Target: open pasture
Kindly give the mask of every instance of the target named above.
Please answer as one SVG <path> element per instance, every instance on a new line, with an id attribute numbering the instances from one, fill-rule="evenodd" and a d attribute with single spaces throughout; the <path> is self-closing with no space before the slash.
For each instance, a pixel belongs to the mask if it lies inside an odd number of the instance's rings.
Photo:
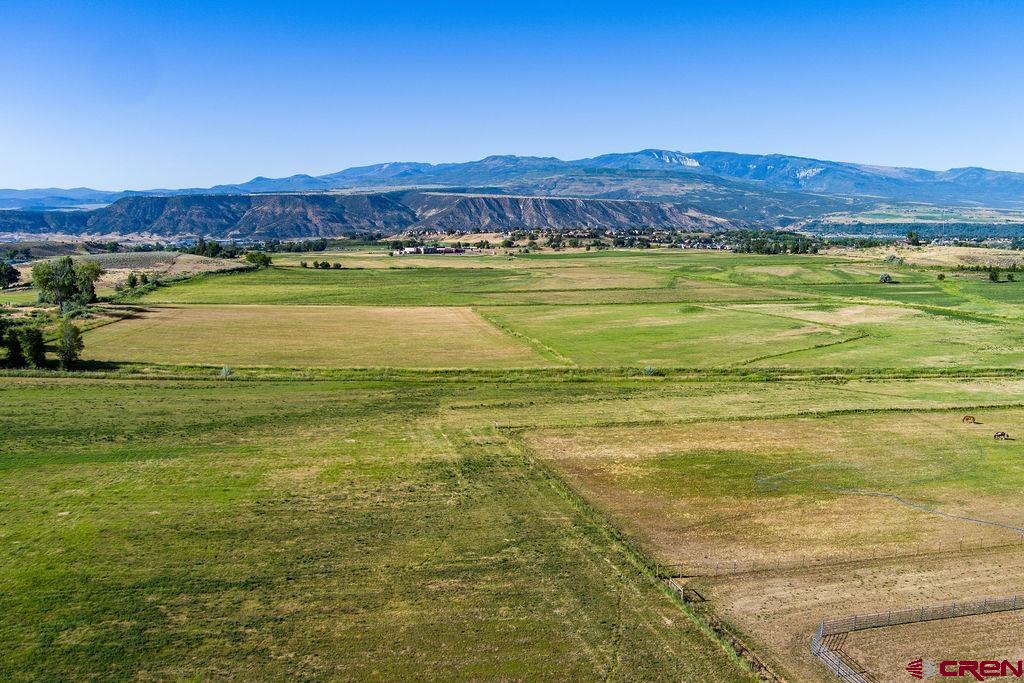
<path id="1" fill-rule="evenodd" d="M 1015 502 L 1024 483 L 1024 447 L 1017 441 L 993 441 L 993 431 L 1024 431 L 1024 409 L 983 410 L 979 425 L 962 424 L 958 412 L 858 414 L 773 420 L 712 421 L 660 427 L 633 428 L 535 432 L 526 441 L 540 456 L 550 459 L 580 488 L 634 531 L 661 561 L 706 572 L 710 567 L 759 561 L 782 564 L 833 557 L 865 558 L 902 552 L 948 548 L 961 542 L 998 544 L 1016 542 L 1024 532 L 1024 513 Z"/>
<path id="2" fill-rule="evenodd" d="M 468 308 L 443 307 L 262 306 L 234 306 L 154 307 L 140 310 L 127 319 L 86 332 L 86 359 L 114 363 L 122 362 L 291 367 L 530 367 L 553 364 L 523 341 L 503 333 Z"/>

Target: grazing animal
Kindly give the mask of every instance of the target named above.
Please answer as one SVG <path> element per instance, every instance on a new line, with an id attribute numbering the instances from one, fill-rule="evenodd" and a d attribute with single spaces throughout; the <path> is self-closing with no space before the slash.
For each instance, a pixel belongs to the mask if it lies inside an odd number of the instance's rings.
<path id="1" fill-rule="evenodd" d="M 1005 432 L 1001 431 L 994 433 L 994 439 L 999 440 L 1005 440 L 1009 439 L 1009 435 Z"/>
<path id="2" fill-rule="evenodd" d="M 976 418 L 974 416 L 970 415 L 965 415 L 962 419 L 963 424 L 964 423 L 970 423 L 972 424 L 977 422 Z"/>

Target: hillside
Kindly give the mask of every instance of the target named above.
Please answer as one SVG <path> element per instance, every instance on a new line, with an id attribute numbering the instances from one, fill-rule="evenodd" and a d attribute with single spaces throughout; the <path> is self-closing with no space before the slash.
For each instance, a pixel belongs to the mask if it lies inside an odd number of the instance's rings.
<path id="1" fill-rule="evenodd" d="M 132 196 L 92 211 L 5 211 L 0 214 L 0 233 L 95 235 L 148 235 L 164 238 L 186 236 L 244 239 L 284 239 L 349 236 L 376 232 L 389 235 L 411 230 L 429 230 L 583 228 L 623 229 L 640 226 L 713 230 L 735 227 L 735 223 L 706 215 L 687 205 L 667 202 L 400 191 L 371 193 L 216 195 L 190 195 L 166 197 Z"/>

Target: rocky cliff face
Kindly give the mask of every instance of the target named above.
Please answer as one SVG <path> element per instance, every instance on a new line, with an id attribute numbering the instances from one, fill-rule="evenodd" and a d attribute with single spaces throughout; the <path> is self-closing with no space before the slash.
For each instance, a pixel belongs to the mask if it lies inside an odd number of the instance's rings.
<path id="1" fill-rule="evenodd" d="M 85 212 L 46 212 L 0 211 L 0 232 L 45 234 L 60 233 L 87 235 L 150 235 L 167 238 L 189 236 L 244 239 L 282 239 L 347 236 L 377 232 L 389 235 L 411 230 L 503 230 L 507 229 L 584 228 L 624 229 L 641 226 L 716 230 L 734 227 L 729 221 L 703 214 L 684 204 L 647 201 L 414 192 L 387 192 L 381 193 L 329 194 L 190 195 L 163 197 L 139 196 L 124 198 L 104 208 Z"/>

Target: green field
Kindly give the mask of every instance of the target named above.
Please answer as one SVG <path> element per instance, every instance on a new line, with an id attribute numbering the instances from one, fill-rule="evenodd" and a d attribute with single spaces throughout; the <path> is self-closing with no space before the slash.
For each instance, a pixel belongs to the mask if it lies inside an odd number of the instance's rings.
<path id="1" fill-rule="evenodd" d="M 393 257 L 375 251 L 278 255 L 268 270 L 204 275 L 159 287 L 86 318 L 84 362 L 71 372 L 0 370 L 0 680 L 408 679 L 413 680 L 754 680 L 745 653 L 790 680 L 830 680 L 806 647 L 817 623 L 825 617 L 1018 591 L 1024 441 L 992 439 L 994 431 L 1024 432 L 1024 289 L 975 273 L 835 256 L 766 256 L 672 250 Z M 662 579 L 674 573 L 700 592 L 697 604 L 680 601 Z M 299 260 L 341 261 L 341 270 L 301 269 Z M 3 298 L 31 304 L 32 290 Z"/>

